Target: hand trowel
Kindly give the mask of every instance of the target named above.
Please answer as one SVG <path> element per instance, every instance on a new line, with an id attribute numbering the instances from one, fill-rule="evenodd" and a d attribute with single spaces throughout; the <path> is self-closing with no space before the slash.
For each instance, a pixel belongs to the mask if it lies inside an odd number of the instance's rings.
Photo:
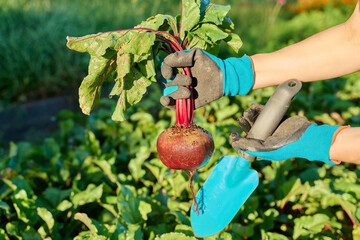
<path id="1" fill-rule="evenodd" d="M 258 173 L 254 170 L 250 168 L 249 163 L 256 158 L 245 153 L 241 152 L 240 156 L 231 155 L 225 156 L 220 159 L 210 175 L 196 195 L 199 212 L 194 211 L 194 202 L 191 211 L 191 224 L 195 235 L 199 237 L 204 237 L 213 235 L 221 231 L 229 224 L 245 202 L 257 187 L 259 183 Z M 247 137 L 257 139 L 264 140 L 274 132 L 288 109 L 293 98 L 300 90 L 302 85 L 300 81 L 296 80 L 289 80 L 278 86 L 268 101 L 248 133 Z"/>

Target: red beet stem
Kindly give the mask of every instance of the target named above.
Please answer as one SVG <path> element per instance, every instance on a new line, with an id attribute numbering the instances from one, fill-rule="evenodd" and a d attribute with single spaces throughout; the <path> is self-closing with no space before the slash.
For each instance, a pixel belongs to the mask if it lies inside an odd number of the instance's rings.
<path id="1" fill-rule="evenodd" d="M 181 126 L 185 126 L 190 127 L 193 122 L 194 103 L 193 96 L 193 89 L 191 85 L 187 88 L 189 88 L 191 92 L 191 94 L 190 98 L 186 99 L 182 99 L 176 100 L 176 125 Z M 175 52 L 184 50 L 179 41 L 175 37 L 170 34 L 166 32 L 158 31 L 147 28 L 139 28 L 137 29 L 142 30 L 151 31 L 157 33 L 156 38 L 170 45 L 170 46 Z M 184 74 L 188 76 L 192 77 L 191 72 L 189 67 L 184 67 L 183 70 Z M 164 34 L 168 35 L 171 39 L 171 40 L 165 38 L 158 35 L 159 34 Z M 180 33 L 181 26 L 180 25 L 179 32 Z"/>
<path id="2" fill-rule="evenodd" d="M 192 181 L 193 181 L 193 176 L 195 172 L 195 170 L 189 171 L 190 174 L 189 183 L 192 195 L 192 196 L 194 202 L 194 206 L 193 211 L 195 211 L 199 217 L 199 206 L 196 199 L 195 193 L 194 193 Z"/>
<path id="3" fill-rule="evenodd" d="M 194 105 L 193 94 L 193 88 L 191 85 L 187 87 L 191 90 L 191 94 L 190 98 L 186 99 L 182 99 L 176 100 L 177 104 L 176 105 L 176 113 L 177 119 L 176 124 L 179 126 L 185 126 L 189 127 L 193 122 Z M 189 67 L 185 67 L 187 68 L 183 68 L 183 73 L 188 76 L 192 77 Z"/>
<path id="4" fill-rule="evenodd" d="M 183 170 L 182 170 L 187 176 L 189 180 L 189 187 L 191 191 L 192 197 L 194 202 L 194 206 L 193 211 L 197 212 L 197 215 L 199 215 L 199 206 L 196 199 L 195 193 L 194 193 L 192 181 L 193 181 L 193 175 L 195 174 L 196 170 L 189 170 L 189 174 L 187 171 Z"/>
<path id="5" fill-rule="evenodd" d="M 194 101 L 193 100 L 193 90 L 192 86 L 187 87 L 191 90 L 191 94 L 190 98 L 186 99 L 182 99 L 176 100 L 176 125 L 179 126 L 185 126 L 190 127 L 193 122 Z M 183 49 L 181 45 L 176 39 L 175 37 L 172 37 L 172 41 L 157 35 L 156 37 L 164 42 L 169 44 L 172 49 L 176 52 L 178 51 L 182 51 Z M 187 68 L 183 68 L 183 73 L 188 76 L 192 77 L 189 67 L 185 67 Z M 143 29 L 146 30 L 148 29 Z"/>

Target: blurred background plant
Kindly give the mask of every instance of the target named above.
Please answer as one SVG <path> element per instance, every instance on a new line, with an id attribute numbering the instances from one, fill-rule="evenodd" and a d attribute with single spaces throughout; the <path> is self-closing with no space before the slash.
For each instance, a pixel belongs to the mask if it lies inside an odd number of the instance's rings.
<path id="1" fill-rule="evenodd" d="M 158 13 L 165 13 L 174 14 L 180 4 L 173 4 L 169 1 L 110 0 L 101 2 L 91 1 L 87 2 L 80 0 L 53 0 L 33 0 L 29 1 L 23 0 L 0 0 L 0 19 L 2 23 L 0 27 L 0 56 L 2 60 L 0 64 L 0 100 L 3 104 L 11 102 L 26 102 L 52 96 L 75 92 L 87 69 L 88 59 L 83 55 L 72 52 L 66 48 L 66 36 L 80 36 L 96 32 L 132 27 L 143 20 Z"/>
<path id="2" fill-rule="evenodd" d="M 157 135 L 164 129 L 175 122 L 175 114 L 158 104 L 161 93 L 158 87 L 153 85 L 149 97 L 128 111 L 128 120 L 121 123 L 112 122 L 110 118 L 115 102 L 104 97 L 94 114 L 87 116 L 67 110 L 62 111 L 54 118 L 58 124 L 57 131 L 38 141 L 32 141 L 39 132 L 34 132 L 24 141 L 4 142 L 0 152 L 0 239 L 194 239 L 189 220 L 189 208 L 192 201 L 185 174 L 168 169 L 158 160 L 155 146 Z M 180 11 L 180 1 L 168 0 L 115 0 L 97 1 L 71 0 L 0 0 L 0 81 L 0 110 L 10 106 L 68 94 L 76 94 L 81 80 L 86 75 L 88 60 L 86 55 L 73 52 L 66 48 L 66 35 L 77 36 L 103 31 L 133 27 L 143 20 L 158 13 L 177 15 Z M 227 228 L 222 233 L 206 239 L 360 239 L 360 188 L 360 167 L 348 164 L 332 167 L 315 162 L 308 162 L 298 158 L 279 162 L 256 161 L 253 166 L 260 174 L 260 185 Z M 324 29 L 345 21 L 352 12 L 356 1 L 335 0 L 331 1 L 218 0 L 212 2 L 232 5 L 230 15 L 244 44 L 239 55 L 273 51 L 301 40 Z M 300 114 L 317 123 L 360 125 L 360 72 L 336 79 L 305 84 L 291 106 L 290 115 Z M 227 138 L 232 131 L 240 131 L 235 119 L 252 103 L 265 103 L 275 87 L 252 91 L 248 96 L 226 97 L 196 111 L 195 122 L 210 132 L 214 138 L 216 150 L 210 162 L 194 176 L 195 191 L 201 186 L 221 156 L 237 153 L 231 148 Z M 226 46 L 221 46 L 220 57 L 235 56 Z"/>
<path id="3" fill-rule="evenodd" d="M 74 93 L 87 69 L 87 57 L 68 50 L 65 46 L 66 41 L 64 35 L 79 36 L 92 33 L 132 27 L 143 20 L 158 13 L 164 13 L 172 15 L 177 15 L 181 1 L 169 1 L 109 0 L 99 3 L 92 1 L 85 3 L 81 0 L 30 0 L 14 0 L 10 1 L 0 0 L 0 20 L 4 23 L 0 27 L 0 56 L 2 60 L 0 64 L 0 106 L 14 102 L 26 102 L 58 95 Z M 240 33 L 244 42 L 243 52 L 248 54 L 275 50 L 304 38 L 323 29 L 344 21 L 349 15 L 356 1 L 352 0 L 302 0 L 294 1 L 256 0 L 252 1 L 236 0 L 223 1 L 217 0 L 222 4 L 230 4 L 233 8 L 230 14 L 236 25 L 236 32 Z M 222 51 L 224 57 L 229 56 L 231 51 Z"/>

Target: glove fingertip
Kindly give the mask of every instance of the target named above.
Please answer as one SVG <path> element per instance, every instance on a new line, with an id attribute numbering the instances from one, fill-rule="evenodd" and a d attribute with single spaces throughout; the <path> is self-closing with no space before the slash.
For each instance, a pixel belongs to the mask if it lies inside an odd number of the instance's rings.
<path id="1" fill-rule="evenodd" d="M 241 151 L 250 151 L 255 149 L 251 149 L 252 143 L 249 139 L 245 138 L 243 138 L 239 136 L 240 137 L 235 137 L 233 141 L 231 141 L 231 144 L 234 149 Z"/>
<path id="2" fill-rule="evenodd" d="M 242 137 L 236 132 L 232 132 L 229 136 L 230 142 L 233 142 L 238 140 Z"/>
<path id="3" fill-rule="evenodd" d="M 160 102 L 163 106 L 168 107 L 170 104 L 170 98 L 166 96 L 162 96 L 160 99 Z"/>
<path id="4" fill-rule="evenodd" d="M 245 151 L 248 150 L 248 149 L 244 143 L 244 140 L 246 143 L 246 138 L 241 137 L 241 135 L 236 132 L 232 132 L 229 137 L 230 142 L 233 148 L 237 150 Z"/>
<path id="5" fill-rule="evenodd" d="M 247 133 L 249 132 L 251 128 L 251 124 L 243 117 L 239 117 L 238 120 L 237 119 L 239 125 L 243 131 Z"/>
<path id="6" fill-rule="evenodd" d="M 165 64 L 167 65 L 174 68 L 181 67 L 189 67 L 193 66 L 193 59 L 195 52 L 196 51 L 191 50 L 189 51 L 181 51 L 173 53 L 167 56 L 164 60 L 164 66 Z"/>
<path id="7" fill-rule="evenodd" d="M 179 99 L 185 99 L 190 97 L 191 93 L 189 89 L 185 87 L 181 86 L 177 86 L 177 90 L 173 92 L 170 95 L 169 93 L 169 97 L 170 97 L 176 100 Z"/>
<path id="8" fill-rule="evenodd" d="M 160 103 L 165 107 L 172 110 L 175 110 L 175 100 L 167 96 L 162 96 L 160 99 Z"/>
<path id="9" fill-rule="evenodd" d="M 161 72 L 162 76 L 166 79 L 172 79 L 173 77 L 173 71 L 172 67 L 171 67 L 165 63 L 164 62 L 161 68 Z"/>
<path id="10" fill-rule="evenodd" d="M 264 106 L 264 105 L 256 103 L 252 103 L 249 108 L 253 110 L 254 111 L 261 112 L 263 110 Z"/>

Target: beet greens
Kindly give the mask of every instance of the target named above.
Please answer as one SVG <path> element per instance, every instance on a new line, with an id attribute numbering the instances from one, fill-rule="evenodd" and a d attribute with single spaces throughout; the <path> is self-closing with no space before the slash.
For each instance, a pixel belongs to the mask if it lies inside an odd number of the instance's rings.
<path id="1" fill-rule="evenodd" d="M 234 25 L 227 16 L 231 6 L 214 4 L 204 0 L 183 0 L 181 15 L 176 17 L 161 14 L 151 17 L 134 28 L 105 32 L 79 37 L 67 37 L 67 48 L 81 52 L 88 52 L 90 56 L 88 74 L 83 80 L 79 90 L 79 103 L 83 113 L 89 115 L 94 106 L 99 99 L 102 85 L 106 80 L 115 82 L 109 97 L 118 96 L 117 104 L 112 116 L 113 121 L 125 121 L 125 112 L 131 106 L 139 102 L 146 93 L 149 85 L 156 81 L 156 70 L 161 65 L 160 52 L 171 53 L 187 49 L 200 48 L 214 53 L 218 50 L 220 42 L 225 41 L 237 54 L 242 44 L 241 39 L 237 34 L 233 33 Z M 194 103 L 192 97 L 188 99 L 178 100 L 176 104 L 176 113 L 177 125 L 186 126 L 191 125 L 193 117 Z M 191 76 L 190 68 L 181 69 L 184 74 Z"/>

